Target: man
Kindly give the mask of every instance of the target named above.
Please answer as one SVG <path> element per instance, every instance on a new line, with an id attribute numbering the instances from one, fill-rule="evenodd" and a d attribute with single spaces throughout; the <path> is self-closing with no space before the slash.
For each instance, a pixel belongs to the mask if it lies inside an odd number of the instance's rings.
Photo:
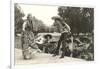
<path id="1" fill-rule="evenodd" d="M 26 21 L 23 23 L 23 31 L 26 31 L 24 30 L 29 31 L 33 31 L 33 27 L 32 18 L 32 14 L 28 14 L 27 17 Z"/>
<path id="2" fill-rule="evenodd" d="M 59 24 L 61 28 L 60 27 L 61 33 L 61 34 L 60 38 L 58 42 L 58 45 L 55 51 L 55 54 L 52 56 L 55 56 L 59 54 L 59 49 L 62 42 L 62 54 L 60 58 L 64 58 L 65 54 L 66 48 L 69 48 L 68 40 L 69 42 L 71 35 L 70 31 L 71 29 L 70 28 L 64 21 L 61 17 L 52 17 L 53 20 L 55 20 L 55 23 Z M 67 51 L 67 53 L 68 53 L 68 52 Z"/>
<path id="3" fill-rule="evenodd" d="M 38 47 L 35 43 L 34 41 L 35 37 L 34 33 L 33 32 L 33 27 L 32 18 L 32 14 L 28 14 L 27 17 L 26 21 L 23 23 L 23 28 L 22 35 L 21 40 L 22 38 L 22 50 L 23 58 L 27 60 L 29 59 L 33 59 L 32 58 L 33 49 L 38 49 Z"/>
<path id="4" fill-rule="evenodd" d="M 51 42 L 50 44 L 52 37 L 53 36 L 49 34 L 45 34 L 47 35 L 44 35 L 45 40 L 44 43 L 44 50 L 45 48 L 44 52 L 46 53 L 50 53 L 49 47 L 50 49 L 51 45 Z"/>

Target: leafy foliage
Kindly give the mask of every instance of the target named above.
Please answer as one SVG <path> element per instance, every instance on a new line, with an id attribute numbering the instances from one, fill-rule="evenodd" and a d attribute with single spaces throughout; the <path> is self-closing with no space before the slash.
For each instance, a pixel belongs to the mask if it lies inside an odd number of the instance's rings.
<path id="1" fill-rule="evenodd" d="M 33 30 L 35 31 L 42 32 L 46 32 L 46 28 L 47 28 L 44 23 L 40 20 L 34 17 L 33 18 L 32 22 L 33 20 Z"/>
<path id="2" fill-rule="evenodd" d="M 17 33 L 21 33 L 22 27 L 22 25 L 24 21 L 24 20 L 21 18 L 25 16 L 22 10 L 21 9 L 21 8 L 16 2 L 14 6 L 15 10 L 14 9 L 15 16 L 14 14 L 15 18 L 14 21 L 15 19 L 15 35 Z"/>
<path id="3" fill-rule="evenodd" d="M 17 33 L 21 33 L 22 29 L 22 26 L 25 20 L 24 20 L 21 18 L 25 16 L 25 15 L 23 11 L 20 6 L 16 3 L 15 2 L 14 8 L 15 8 L 14 12 L 15 16 L 15 36 Z M 34 17 L 33 16 L 32 22 L 33 20 L 33 30 L 36 31 L 40 32 L 44 32 L 48 31 L 48 27 L 46 27 L 44 23 L 40 20 Z"/>
<path id="4" fill-rule="evenodd" d="M 83 8 L 77 7 L 70 7 L 60 6 L 58 9 L 58 13 L 59 11 L 58 15 L 63 18 L 66 23 L 69 24 L 70 28 L 71 26 L 71 32 L 74 33 L 80 33 L 80 32 L 84 33 L 89 32 L 93 32 L 93 28 L 94 18 L 94 9 L 92 8 L 85 8 L 81 7 Z"/>

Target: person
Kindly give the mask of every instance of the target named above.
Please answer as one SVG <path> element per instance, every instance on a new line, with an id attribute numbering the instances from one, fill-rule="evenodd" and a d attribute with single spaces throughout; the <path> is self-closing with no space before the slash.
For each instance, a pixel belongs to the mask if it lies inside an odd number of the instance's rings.
<path id="1" fill-rule="evenodd" d="M 38 49 L 38 47 L 35 43 L 34 41 L 35 37 L 35 36 L 33 32 L 33 27 L 32 18 L 32 14 L 28 14 L 27 17 L 27 18 L 23 24 L 22 33 L 21 42 L 22 40 L 22 54 L 24 59 L 29 60 L 27 59 L 32 59 L 33 48 L 34 49 Z"/>
<path id="2" fill-rule="evenodd" d="M 78 38 L 74 38 L 73 41 L 73 46 L 74 44 L 73 49 L 73 53 L 72 57 L 76 58 L 80 58 L 79 57 L 81 54 L 83 48 L 82 43 Z"/>
<path id="3" fill-rule="evenodd" d="M 66 48 L 69 48 L 68 40 L 69 41 L 71 37 L 71 33 L 70 30 L 71 30 L 68 24 L 67 25 L 61 17 L 53 17 L 51 18 L 56 21 L 54 22 L 62 25 L 59 26 L 61 26 L 60 31 L 61 29 L 61 34 L 60 38 L 58 42 L 58 45 L 55 51 L 55 54 L 52 56 L 55 56 L 59 54 L 59 49 L 61 45 L 62 42 L 62 54 L 60 58 L 64 58 L 65 54 Z"/>
<path id="4" fill-rule="evenodd" d="M 86 36 L 82 37 L 81 36 L 80 41 L 82 41 L 83 45 L 82 43 L 83 47 L 82 54 L 81 53 L 81 58 L 89 61 L 93 60 L 93 43 L 91 39 L 88 38 L 90 37 L 84 37 Z"/>
<path id="5" fill-rule="evenodd" d="M 32 14 L 29 13 L 27 16 L 27 18 L 23 24 L 23 26 L 22 30 L 25 31 L 33 31 L 33 27 L 32 18 Z"/>
<path id="6" fill-rule="evenodd" d="M 52 37 L 53 36 L 49 34 L 45 34 L 47 35 L 44 35 L 45 40 L 44 43 L 44 52 L 46 53 L 50 53 L 50 49 L 49 49 L 51 46 L 51 42 L 50 44 Z"/>

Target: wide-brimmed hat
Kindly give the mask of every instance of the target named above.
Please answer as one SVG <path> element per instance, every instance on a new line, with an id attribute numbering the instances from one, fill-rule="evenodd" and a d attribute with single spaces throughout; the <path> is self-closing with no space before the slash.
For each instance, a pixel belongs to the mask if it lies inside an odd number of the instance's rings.
<path id="1" fill-rule="evenodd" d="M 80 41 L 82 42 L 86 42 L 89 43 L 90 41 L 91 40 L 87 37 L 80 37 Z"/>
<path id="2" fill-rule="evenodd" d="M 57 16 L 53 16 L 52 18 L 53 20 L 57 20 L 62 21 L 64 19 L 61 17 Z"/>
<path id="3" fill-rule="evenodd" d="M 27 18 L 33 17 L 32 16 L 32 14 L 30 12 L 27 16 Z"/>
<path id="4" fill-rule="evenodd" d="M 51 40 L 52 36 L 51 34 L 47 34 L 43 36 L 45 37 L 43 38 L 47 39 L 49 37 Z"/>

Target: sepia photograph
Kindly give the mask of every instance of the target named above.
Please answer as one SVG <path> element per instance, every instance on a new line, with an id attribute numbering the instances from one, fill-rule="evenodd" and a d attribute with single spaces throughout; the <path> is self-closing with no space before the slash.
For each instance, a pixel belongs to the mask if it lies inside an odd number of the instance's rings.
<path id="1" fill-rule="evenodd" d="M 15 65 L 24 64 L 41 64 L 58 63 L 62 63 L 78 61 L 79 62 L 87 62 L 94 61 L 94 8 L 86 7 L 82 7 L 66 6 L 48 5 L 29 4 L 19 3 L 14 3 L 14 59 Z"/>

